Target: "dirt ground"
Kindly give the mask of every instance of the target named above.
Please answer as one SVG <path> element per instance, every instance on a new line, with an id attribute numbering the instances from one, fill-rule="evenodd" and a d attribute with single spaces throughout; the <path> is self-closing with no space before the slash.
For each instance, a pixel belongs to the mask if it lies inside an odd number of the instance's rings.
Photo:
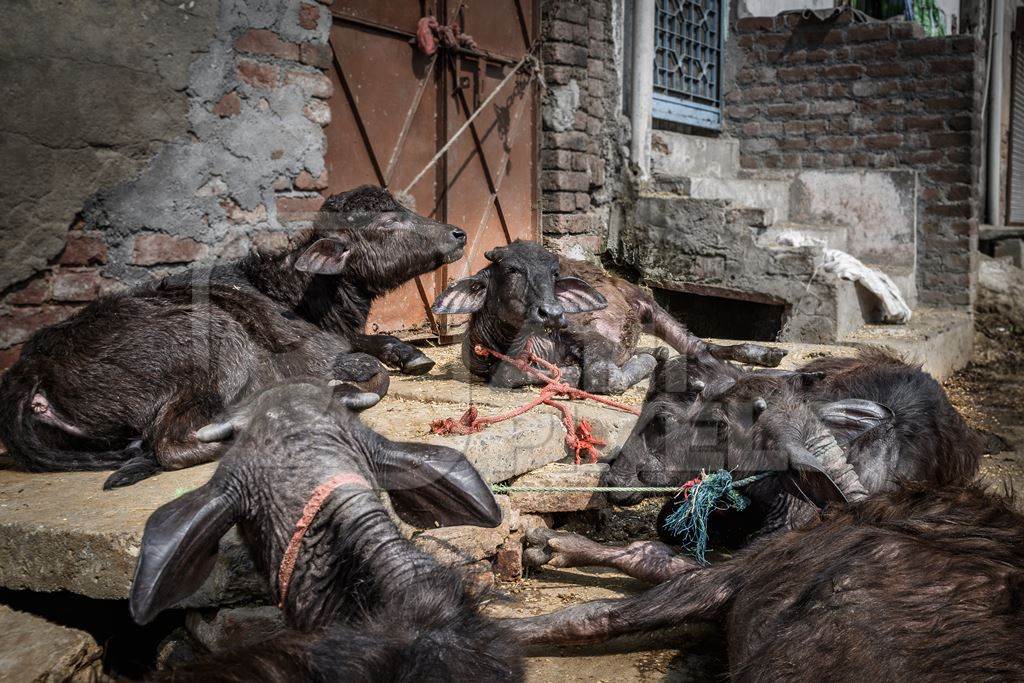
<path id="1" fill-rule="evenodd" d="M 986 432 L 989 449 L 1000 451 L 983 457 L 981 476 L 994 487 L 1016 490 L 1018 503 L 1024 509 L 1024 330 L 995 315 L 979 315 L 976 326 L 974 362 L 944 382 L 951 401 L 972 425 Z M 727 674 L 722 638 L 713 628 L 702 626 L 680 636 L 681 649 L 664 649 L 639 652 L 610 652 L 597 647 L 584 651 L 554 651 L 528 659 L 528 680 L 532 683 L 563 683 L 579 681 L 721 681 Z M 504 584 L 490 609 L 498 616 L 523 616 L 545 613 L 573 603 L 623 596 L 642 590 L 644 585 L 607 569 L 539 570 L 516 584 Z M 567 522 L 565 529 L 582 532 L 600 541 L 613 544 L 654 537 L 654 524 L 661 501 L 651 501 L 636 508 L 587 513 Z"/>

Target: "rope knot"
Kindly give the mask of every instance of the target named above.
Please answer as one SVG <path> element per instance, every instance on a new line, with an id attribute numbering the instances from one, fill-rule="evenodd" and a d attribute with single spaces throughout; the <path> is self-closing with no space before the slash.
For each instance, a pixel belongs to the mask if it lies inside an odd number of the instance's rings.
<path id="1" fill-rule="evenodd" d="M 434 15 L 422 17 L 417 23 L 416 42 L 418 49 L 427 56 L 432 56 L 437 50 L 439 43 L 448 49 L 459 47 L 476 51 L 477 45 L 470 35 L 462 33 L 458 21 L 448 25 L 440 23 Z"/>
<path id="2" fill-rule="evenodd" d="M 706 557 L 708 542 L 708 520 L 713 511 L 732 509 L 739 511 L 745 510 L 751 501 L 736 489 L 767 477 L 767 473 L 755 475 L 733 482 L 732 472 L 722 469 L 709 474 L 702 470 L 700 475 L 682 485 L 679 490 L 683 497 L 682 504 L 664 520 L 664 526 L 669 532 L 682 537 L 682 545 L 702 564 L 708 564 Z"/>

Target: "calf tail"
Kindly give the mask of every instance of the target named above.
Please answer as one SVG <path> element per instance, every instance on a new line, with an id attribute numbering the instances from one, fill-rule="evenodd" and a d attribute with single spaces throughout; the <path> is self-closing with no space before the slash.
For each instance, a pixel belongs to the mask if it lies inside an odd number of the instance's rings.
<path id="1" fill-rule="evenodd" d="M 35 387 L 11 368 L 0 383 L 0 440 L 19 467 L 29 471 L 83 471 L 115 469 L 129 457 L 125 448 L 113 449 L 71 449 L 60 446 L 53 442 L 81 441 L 84 445 L 88 440 L 84 438 L 73 438 L 82 434 L 77 434 L 58 418 L 49 414 L 39 417 L 32 411 L 31 404 L 36 394 Z"/>
<path id="2" fill-rule="evenodd" d="M 735 561 L 683 573 L 642 593 L 625 599 L 603 600 L 580 604 L 545 615 L 506 621 L 520 644 L 525 646 L 550 645 L 580 645 L 654 634 L 658 631 L 679 626 L 686 622 L 720 620 L 740 585 L 740 569 Z"/>

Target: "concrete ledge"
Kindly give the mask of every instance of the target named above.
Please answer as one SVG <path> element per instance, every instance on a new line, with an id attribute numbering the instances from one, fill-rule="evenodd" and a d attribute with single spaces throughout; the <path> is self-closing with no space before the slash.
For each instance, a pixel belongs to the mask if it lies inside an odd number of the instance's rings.
<path id="1" fill-rule="evenodd" d="M 843 339 L 843 343 L 855 347 L 880 347 L 899 354 L 909 362 L 920 363 L 925 371 L 942 381 L 967 364 L 971 358 L 973 342 L 973 317 L 970 311 L 958 309 L 943 309 L 920 307 L 915 310 L 911 322 L 906 325 L 867 325 Z"/>
<path id="2" fill-rule="evenodd" d="M 101 677 L 101 649 L 90 635 L 82 631 L 64 627 L 30 614 L 13 610 L 0 604 L 0 681 L 25 682 L 91 681 Z"/>

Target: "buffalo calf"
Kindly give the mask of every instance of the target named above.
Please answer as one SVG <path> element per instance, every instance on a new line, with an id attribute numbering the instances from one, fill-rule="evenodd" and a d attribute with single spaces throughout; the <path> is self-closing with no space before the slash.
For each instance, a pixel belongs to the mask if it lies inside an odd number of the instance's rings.
<path id="1" fill-rule="evenodd" d="M 460 453 L 446 447 L 389 441 L 363 425 L 349 407 L 354 396 L 343 387 L 333 389 L 323 380 L 303 380 L 269 387 L 206 429 L 233 439 L 210 482 L 158 508 L 147 522 L 131 592 L 130 609 L 137 622 L 146 623 L 197 590 L 212 570 L 221 538 L 235 523 L 290 629 L 260 643 L 215 655 L 167 673 L 172 681 L 405 681 L 518 680 L 522 666 L 512 639 L 496 623 L 484 616 L 456 573 L 419 550 L 399 533 L 377 492 L 385 489 L 398 516 L 419 528 L 456 524 L 497 526 L 502 514 L 487 484 Z M 320 504 L 313 517 L 306 511 L 312 500 Z M 304 537 L 294 535 L 300 521 L 306 525 Z"/>
<path id="2" fill-rule="evenodd" d="M 1024 680 L 1024 531 L 1024 518 L 1001 499 L 972 486 L 939 488 L 913 485 L 833 510 L 816 524 L 760 541 L 728 562 L 701 569 L 691 562 L 672 579 L 632 598 L 579 604 L 556 613 L 510 622 L 523 644 L 573 644 L 597 642 L 631 634 L 649 634 L 693 620 L 721 622 L 727 638 L 730 677 L 738 681 L 864 681 L 956 680 L 989 681 Z"/>
<path id="3" fill-rule="evenodd" d="M 19 466 L 32 471 L 117 469 L 104 486 L 129 485 L 162 469 L 178 469 L 217 458 L 221 445 L 199 441 L 194 431 L 227 407 L 266 384 L 288 376 L 315 375 L 346 383 L 379 396 L 386 392 L 389 376 L 380 361 L 410 373 L 425 373 L 433 363 L 419 351 L 391 337 L 364 335 L 366 319 L 374 298 L 408 280 L 461 257 L 467 236 L 460 229 L 419 216 L 399 205 L 386 191 L 366 186 L 328 199 L 312 230 L 296 236 L 294 247 L 275 253 L 256 252 L 238 261 L 174 275 L 134 290 L 100 298 L 64 322 L 36 332 L 24 345 L 21 357 L 0 381 L 0 438 Z"/>
<path id="4" fill-rule="evenodd" d="M 786 352 L 753 344 L 722 346 L 700 341 L 661 308 L 647 291 L 585 262 L 560 258 L 533 242 L 518 241 L 485 253 L 491 264 L 476 274 L 453 283 L 439 295 L 432 306 L 436 313 L 472 313 L 462 352 L 463 363 L 474 374 L 488 379 L 500 387 L 517 387 L 538 381 L 510 364 L 478 356 L 474 351 L 476 344 L 513 356 L 521 354 L 529 339 L 534 353 L 563 368 L 563 379 L 586 390 L 599 393 L 621 393 L 650 374 L 656 363 L 651 353 L 636 350 L 641 330 L 657 335 L 683 354 L 707 353 L 715 357 L 776 367 Z"/>

